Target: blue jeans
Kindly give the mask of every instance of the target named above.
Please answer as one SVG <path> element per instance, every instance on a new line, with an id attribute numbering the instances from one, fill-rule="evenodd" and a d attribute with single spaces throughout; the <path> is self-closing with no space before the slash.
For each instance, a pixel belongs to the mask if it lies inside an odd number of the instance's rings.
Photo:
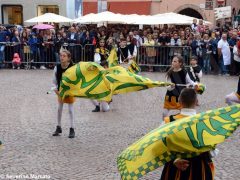
<path id="1" fill-rule="evenodd" d="M 3 65 L 2 64 L 4 60 L 5 56 L 4 58 L 5 55 L 5 51 L 4 53 L 5 47 L 5 45 L 1 44 L 0 45 L 0 69 Z"/>
<path id="2" fill-rule="evenodd" d="M 204 73 L 209 73 L 210 71 L 210 54 L 205 54 L 203 62 L 204 66 L 203 64 L 203 69 Z"/>
<path id="3" fill-rule="evenodd" d="M 227 74 L 228 72 L 227 66 L 225 65 L 224 64 L 224 63 L 222 55 L 221 57 L 219 65 L 220 63 L 220 68 L 221 72 L 220 70 L 221 74 Z"/>

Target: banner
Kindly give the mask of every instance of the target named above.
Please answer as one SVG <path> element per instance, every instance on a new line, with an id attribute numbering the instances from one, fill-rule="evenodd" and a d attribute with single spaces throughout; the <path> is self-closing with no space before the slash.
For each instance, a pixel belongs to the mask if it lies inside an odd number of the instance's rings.
<path id="1" fill-rule="evenodd" d="M 217 20 L 231 17 L 232 15 L 231 10 L 232 10 L 231 6 L 227 6 L 227 7 L 216 8 L 214 9 L 215 13 L 214 11 L 216 19 Z"/>

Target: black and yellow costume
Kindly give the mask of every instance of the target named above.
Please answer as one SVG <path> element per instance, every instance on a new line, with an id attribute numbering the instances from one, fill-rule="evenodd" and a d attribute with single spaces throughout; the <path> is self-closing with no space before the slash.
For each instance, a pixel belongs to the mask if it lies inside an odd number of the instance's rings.
<path id="1" fill-rule="evenodd" d="M 100 47 L 95 49 L 95 53 L 99 53 L 100 57 L 101 57 L 100 64 L 102 66 L 106 65 L 107 59 L 109 55 L 109 53 L 110 53 L 108 49 L 104 47 Z"/>
<path id="2" fill-rule="evenodd" d="M 211 159 L 210 153 L 208 152 L 204 152 L 198 156 L 191 158 L 189 158 L 185 159 L 189 161 L 189 167 L 184 171 L 179 170 L 174 164 L 174 160 L 166 163 L 162 172 L 161 179 L 159 180 L 213 180 L 214 178 L 214 165 Z M 176 114 L 178 115 L 174 115 L 167 118 L 165 118 L 165 122 L 171 122 L 182 118 L 187 116 L 180 114 Z"/>
<path id="3" fill-rule="evenodd" d="M 182 90 L 183 89 L 186 87 L 182 86 L 175 86 L 175 87 L 172 91 L 168 90 L 165 96 L 164 107 L 166 109 L 181 109 L 181 106 L 179 102 L 178 101 L 179 96 Z M 169 77 L 172 83 L 177 84 L 186 84 L 186 77 L 187 73 L 183 68 L 182 70 L 175 72 L 173 71 L 170 75 L 170 77 Z"/>
<path id="4" fill-rule="evenodd" d="M 197 75 L 199 72 L 200 74 L 201 68 L 198 64 L 197 66 L 193 67 L 189 67 L 188 69 L 188 73 L 191 80 L 195 82 L 200 82 L 200 80 L 198 76 Z M 193 73 L 192 71 L 193 69 Z"/>
<path id="5" fill-rule="evenodd" d="M 129 50 L 128 46 L 124 46 L 126 47 L 119 47 L 118 50 L 117 54 L 119 63 L 124 63 L 122 62 L 127 63 L 128 63 Z"/>

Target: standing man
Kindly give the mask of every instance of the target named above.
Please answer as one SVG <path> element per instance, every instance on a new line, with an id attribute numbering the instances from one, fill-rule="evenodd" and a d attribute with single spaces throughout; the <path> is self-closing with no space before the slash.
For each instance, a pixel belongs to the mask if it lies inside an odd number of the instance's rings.
<path id="1" fill-rule="evenodd" d="M 81 52 L 80 46 L 77 46 L 78 34 L 77 35 L 75 27 L 71 26 L 69 30 L 69 33 L 67 34 L 68 44 L 68 48 L 70 49 L 68 49 L 70 52 L 74 61 L 79 62 L 80 60 L 80 50 Z"/>
<path id="2" fill-rule="evenodd" d="M 3 62 L 5 61 L 5 56 L 4 56 L 5 54 L 4 49 L 5 51 L 5 44 L 7 40 L 6 37 L 10 34 L 7 29 L 3 26 L 0 26 L 0 70 L 3 66 Z"/>
<path id="3" fill-rule="evenodd" d="M 234 47 L 237 43 L 237 32 L 233 32 L 232 35 L 232 36 L 229 40 L 228 42 L 230 47 L 231 57 L 231 63 L 230 67 L 229 71 L 230 69 L 230 74 L 233 75 L 235 75 L 237 71 L 236 66 L 235 68 L 234 58 L 233 49 Z"/>
<path id="4" fill-rule="evenodd" d="M 227 41 L 227 35 L 228 34 L 224 33 L 223 32 L 221 40 L 218 43 L 218 55 L 220 62 L 220 67 L 222 76 L 223 75 L 229 75 L 228 72 L 228 67 L 226 66 L 230 65 L 231 61 L 231 54 L 229 45 Z"/>
<path id="5" fill-rule="evenodd" d="M 219 66 L 218 53 L 218 42 L 219 42 L 221 38 L 220 36 L 220 32 L 216 31 L 217 32 L 213 32 L 212 35 L 212 39 L 209 41 L 211 41 L 212 49 L 212 56 L 214 61 L 213 62 L 213 70 L 215 74 L 217 74 L 219 70 Z"/>

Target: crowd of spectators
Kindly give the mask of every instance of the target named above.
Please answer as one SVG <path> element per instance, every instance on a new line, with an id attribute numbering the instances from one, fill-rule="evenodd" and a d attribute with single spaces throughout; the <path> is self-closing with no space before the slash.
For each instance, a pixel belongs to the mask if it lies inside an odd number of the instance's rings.
<path id="1" fill-rule="evenodd" d="M 187 59 L 191 56 L 197 56 L 199 65 L 203 68 L 203 73 L 229 74 L 238 75 L 240 71 L 239 58 L 234 58 L 234 45 L 237 49 L 237 42 L 240 36 L 240 26 L 236 28 L 222 26 L 222 27 L 211 28 L 200 20 L 198 23 L 195 19 L 191 26 L 170 26 L 166 25 L 162 26 L 147 26 L 142 29 L 132 25 L 108 25 L 108 27 L 98 27 L 94 25 L 82 25 L 74 24 L 71 26 L 63 26 L 59 28 L 43 30 L 33 29 L 29 27 L 14 26 L 9 28 L 0 25 L 0 68 L 6 66 L 6 62 L 11 62 L 15 53 L 18 53 L 23 63 L 30 60 L 33 69 L 38 68 L 42 69 L 51 68 L 53 63 L 59 62 L 59 52 L 61 48 L 67 48 L 73 55 L 73 61 L 78 62 L 82 60 L 89 61 L 93 60 L 94 51 L 100 40 L 104 40 L 106 48 L 110 49 L 114 46 L 119 48 L 121 40 L 126 39 L 127 45 L 136 46 L 138 51 L 138 63 L 143 64 L 168 65 L 174 55 L 181 55 Z M 141 50 L 148 46 L 154 47 L 154 51 L 150 53 L 151 58 L 147 57 L 150 51 Z M 226 56 L 228 56 L 228 52 L 227 48 L 229 48 L 230 56 L 230 62 L 226 61 Z M 183 48 L 188 46 L 189 49 Z M 82 53 L 84 51 L 84 57 Z"/>

